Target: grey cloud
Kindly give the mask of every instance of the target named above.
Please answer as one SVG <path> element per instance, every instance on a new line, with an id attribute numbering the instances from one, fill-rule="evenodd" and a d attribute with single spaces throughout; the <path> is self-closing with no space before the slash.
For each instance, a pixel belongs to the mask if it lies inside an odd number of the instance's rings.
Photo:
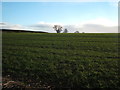
<path id="1" fill-rule="evenodd" d="M 5 25 L 6 25 L 6 23 L 0 22 L 0 26 Z"/>
<path id="2" fill-rule="evenodd" d="M 53 26 L 46 24 L 36 24 L 28 26 L 30 28 L 34 30 L 38 30 L 43 31 L 54 33 L 56 31 L 53 30 Z"/>
<path id="3" fill-rule="evenodd" d="M 21 24 L 16 24 L 6 23 L 2 22 L 4 23 L 0 23 L 0 28 L 5 29 L 14 29 L 12 30 L 16 29 L 14 30 L 22 29 L 23 29 L 23 30 L 28 28 L 28 27 L 20 25 Z"/>
<path id="4" fill-rule="evenodd" d="M 112 27 L 100 25 L 92 24 L 87 24 L 83 26 L 82 29 L 84 32 L 91 33 L 118 33 L 118 27 L 116 26 L 112 26 Z"/>
<path id="5" fill-rule="evenodd" d="M 40 28 L 39 27 L 43 28 L 47 28 L 45 27 L 50 28 L 50 26 L 46 24 L 36 24 L 34 25 L 29 26 L 32 27 L 36 27 Z"/>

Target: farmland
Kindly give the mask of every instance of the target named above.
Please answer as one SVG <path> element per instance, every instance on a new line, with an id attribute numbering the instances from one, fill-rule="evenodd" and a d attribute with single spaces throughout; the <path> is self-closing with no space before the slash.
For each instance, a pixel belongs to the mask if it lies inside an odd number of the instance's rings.
<path id="1" fill-rule="evenodd" d="M 3 77 L 4 77 L 9 75 L 13 80 L 17 80 L 23 83 L 32 87 L 39 87 L 44 84 L 58 88 L 64 88 L 62 87 L 71 88 L 120 88 L 120 86 L 118 85 L 120 78 L 118 71 L 119 71 L 118 61 L 120 57 L 118 55 L 118 34 L 112 33 L 101 33 L 97 34 L 87 33 L 68 33 L 70 34 L 64 33 L 57 34 L 49 33 L 18 33 L 12 32 L 14 33 L 8 33 L 4 32 L 2 38 L 3 40 L 2 45 L 3 45 L 2 49 Z"/>

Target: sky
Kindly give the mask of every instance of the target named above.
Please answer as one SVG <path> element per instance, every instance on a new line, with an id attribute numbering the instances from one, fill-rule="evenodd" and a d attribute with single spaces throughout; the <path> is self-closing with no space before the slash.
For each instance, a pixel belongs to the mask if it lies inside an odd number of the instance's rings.
<path id="1" fill-rule="evenodd" d="M 2 21 L 0 18 L 0 25 L 2 28 L 13 29 L 33 30 L 50 32 L 51 33 L 55 33 L 55 31 L 53 28 L 54 25 L 61 25 L 63 28 L 63 32 L 65 28 L 67 28 L 69 33 L 73 33 L 76 31 L 90 33 L 116 33 L 118 32 L 117 28 L 118 24 L 118 7 L 117 2 L 2 2 Z"/>

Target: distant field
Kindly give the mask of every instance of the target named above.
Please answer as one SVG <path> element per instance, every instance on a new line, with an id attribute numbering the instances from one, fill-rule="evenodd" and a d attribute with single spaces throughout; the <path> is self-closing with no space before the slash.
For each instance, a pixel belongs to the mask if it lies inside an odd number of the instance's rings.
<path id="1" fill-rule="evenodd" d="M 38 33 L 5 33 L 4 31 L 3 36 L 3 49 L 2 53 L 3 57 L 2 61 L 3 65 L 3 77 L 8 75 L 15 80 L 16 80 L 20 81 L 26 85 L 30 84 L 31 87 L 39 87 L 44 84 L 55 87 L 63 88 L 61 87 L 78 88 L 120 88 L 119 84 L 120 77 L 118 73 L 119 70 L 118 61 L 120 57 L 118 57 L 118 34 L 90 34 L 86 33 L 80 34 L 75 33 L 71 34 L 62 34 Z"/>

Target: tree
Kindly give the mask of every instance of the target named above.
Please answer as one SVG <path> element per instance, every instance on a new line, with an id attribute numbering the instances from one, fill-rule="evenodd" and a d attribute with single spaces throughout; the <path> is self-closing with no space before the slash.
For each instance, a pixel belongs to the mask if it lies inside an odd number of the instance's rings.
<path id="1" fill-rule="evenodd" d="M 79 33 L 79 31 L 75 31 L 74 33 Z"/>
<path id="2" fill-rule="evenodd" d="M 63 33 L 68 33 L 68 30 L 66 28 Z"/>
<path id="3" fill-rule="evenodd" d="M 54 27 L 53 27 L 57 33 L 60 33 L 62 30 L 62 26 L 58 25 L 54 25 Z"/>

